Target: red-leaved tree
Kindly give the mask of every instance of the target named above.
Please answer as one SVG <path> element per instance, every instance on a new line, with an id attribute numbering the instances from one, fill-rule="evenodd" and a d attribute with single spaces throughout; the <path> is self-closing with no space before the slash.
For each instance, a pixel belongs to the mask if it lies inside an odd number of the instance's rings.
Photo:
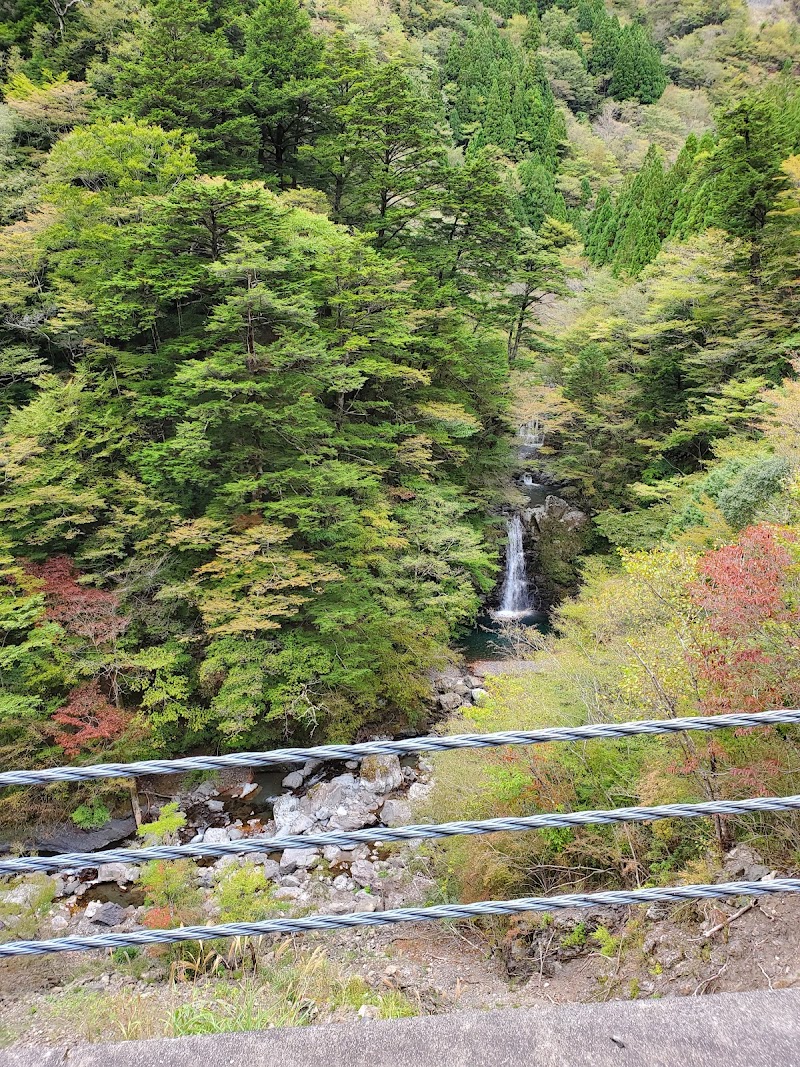
<path id="1" fill-rule="evenodd" d="M 690 599 L 702 612 L 693 658 L 702 714 L 753 713 L 776 707 L 797 706 L 800 696 L 800 617 L 796 605 L 797 566 L 790 548 L 797 539 L 793 530 L 762 524 L 743 530 L 735 543 L 706 553 L 698 563 L 698 578 L 689 588 Z M 770 781 L 784 770 L 783 747 L 772 730 L 739 730 L 735 734 L 758 743 L 730 742 L 719 734 L 689 741 L 692 756 L 680 771 L 692 771 L 705 767 L 711 796 L 745 792 L 770 793 Z M 722 820 L 718 820 L 722 843 L 728 841 Z"/>
<path id="2" fill-rule="evenodd" d="M 698 642 L 699 663 L 698 676 L 705 683 L 701 706 L 704 713 L 752 712 L 796 702 L 800 697 L 800 664 L 798 654 L 797 624 L 800 618 L 792 596 L 796 567 L 789 547 L 797 538 L 793 531 L 762 524 L 743 530 L 736 543 L 706 553 L 698 564 L 699 579 L 690 588 L 690 598 L 704 612 L 704 623 Z"/>
<path id="3" fill-rule="evenodd" d="M 54 740 L 61 746 L 68 757 L 74 757 L 84 750 L 94 747 L 97 742 L 115 741 L 123 734 L 130 721 L 129 716 L 107 700 L 95 679 L 73 689 L 69 694 L 67 703 L 51 716 L 58 728 L 54 730 Z"/>
<path id="4" fill-rule="evenodd" d="M 69 634 L 87 640 L 96 650 L 114 642 L 129 624 L 129 619 L 119 612 L 119 599 L 114 593 L 78 583 L 81 573 L 67 556 L 55 556 L 41 564 L 30 564 L 29 571 L 43 582 L 47 617 L 61 625 Z"/>

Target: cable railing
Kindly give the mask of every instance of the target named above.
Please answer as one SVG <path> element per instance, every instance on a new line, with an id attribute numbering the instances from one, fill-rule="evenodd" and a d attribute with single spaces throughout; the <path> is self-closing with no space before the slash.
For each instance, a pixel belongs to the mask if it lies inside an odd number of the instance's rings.
<path id="1" fill-rule="evenodd" d="M 107 863 L 210 858 L 304 848 L 440 839 L 455 836 L 689 818 L 800 810 L 800 795 L 738 800 L 551 813 L 480 820 L 273 836 L 257 835 L 230 842 L 204 842 L 111 849 L 90 853 L 65 853 L 51 857 L 25 856 L 0 859 L 0 877 L 35 872 L 77 871 Z M 0 943 L 0 959 L 72 951 L 87 951 L 238 937 L 252 937 L 411 922 L 460 919 L 611 905 L 631 905 L 800 892 L 800 878 L 776 878 L 764 880 L 649 888 L 420 907 L 345 914 L 274 918 L 261 921 L 122 932 Z M 438 736 L 221 755 L 5 772 L 0 773 L 0 787 L 43 785 L 59 781 L 81 781 L 239 767 L 252 767 L 318 760 L 350 760 L 372 755 L 404 755 L 465 749 L 672 734 L 680 732 L 800 724 L 800 709 L 781 709 L 757 713 L 596 724 L 529 731 Z"/>

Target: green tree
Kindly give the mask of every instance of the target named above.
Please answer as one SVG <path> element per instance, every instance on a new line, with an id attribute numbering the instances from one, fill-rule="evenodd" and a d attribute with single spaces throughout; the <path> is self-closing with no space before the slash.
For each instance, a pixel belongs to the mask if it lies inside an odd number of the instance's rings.
<path id="1" fill-rule="evenodd" d="M 309 17 L 296 0 L 259 0 L 244 22 L 244 53 L 238 64 L 243 86 L 243 104 L 257 130 L 258 163 L 263 172 L 275 175 L 281 188 L 297 184 L 300 177 L 298 151 L 314 137 L 321 89 L 323 40 L 311 32 Z"/>
<path id="2" fill-rule="evenodd" d="M 108 73 L 100 69 L 96 78 L 108 77 L 111 96 L 110 107 L 115 117 L 122 118 L 132 115 L 167 129 L 191 132 L 196 137 L 197 156 L 209 167 L 247 173 L 253 168 L 255 129 L 251 120 L 243 112 L 243 100 L 237 84 L 234 56 L 223 33 L 213 29 L 211 15 L 203 0 L 158 0 L 150 10 L 150 20 L 110 59 Z"/>
<path id="3" fill-rule="evenodd" d="M 546 299 L 555 294 L 565 295 L 567 271 L 559 254 L 565 247 L 578 241 L 579 235 L 573 227 L 566 223 L 547 217 L 537 234 L 530 231 L 523 233 L 515 263 L 509 278 L 515 294 L 509 299 L 510 323 L 508 330 L 508 348 L 509 360 L 513 361 L 518 357 L 523 340 L 529 345 L 533 342 L 532 331 L 536 308 Z"/>

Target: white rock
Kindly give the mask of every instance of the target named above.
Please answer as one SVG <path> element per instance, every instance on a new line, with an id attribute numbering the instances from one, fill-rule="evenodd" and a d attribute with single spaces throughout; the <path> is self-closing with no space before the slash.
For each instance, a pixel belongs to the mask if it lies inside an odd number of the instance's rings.
<path id="1" fill-rule="evenodd" d="M 312 816 L 301 813 L 291 824 L 291 832 L 295 834 L 302 834 L 306 833 L 312 829 L 316 823 L 316 819 Z"/>
<path id="2" fill-rule="evenodd" d="M 330 821 L 331 828 L 346 831 L 361 829 L 375 824 L 377 820 L 376 816 L 370 811 L 360 806 L 355 806 L 349 810 L 345 809 L 345 813 L 341 814 L 337 813 Z"/>
<path id="3" fill-rule="evenodd" d="M 304 781 L 304 776 L 303 772 L 299 770 L 295 770 L 288 774 L 282 781 L 282 786 L 285 788 L 294 790 L 302 786 Z"/>
<path id="4" fill-rule="evenodd" d="M 280 869 L 281 873 L 291 873 L 298 868 L 308 869 L 312 867 L 318 863 L 320 854 L 318 848 L 311 848 L 303 849 L 295 848 L 284 850 L 280 862 Z"/>
<path id="5" fill-rule="evenodd" d="M 58 913 L 50 919 L 50 927 L 53 932 L 63 931 L 69 927 L 69 921 L 67 917 Z"/>
<path id="6" fill-rule="evenodd" d="M 352 881 L 344 875 L 338 875 L 332 882 L 334 889 L 341 891 L 350 890 L 353 885 Z"/>
<path id="7" fill-rule="evenodd" d="M 303 895 L 303 890 L 298 887 L 281 887 L 273 891 L 272 898 L 279 900 L 296 900 Z"/>
<path id="8" fill-rule="evenodd" d="M 300 770 L 304 778 L 310 777 L 317 769 L 323 765 L 323 761 L 316 759 L 308 759 Z"/>
<path id="9" fill-rule="evenodd" d="M 41 896 L 41 888 L 35 885 L 23 883 L 13 889 L 0 893 L 0 903 L 12 906 L 29 907 Z"/>
<path id="10" fill-rule="evenodd" d="M 225 806 L 223 801 L 214 799 L 211 799 L 206 802 L 206 806 L 210 811 L 215 813 L 219 813 L 223 811 Z"/>
<path id="11" fill-rule="evenodd" d="M 352 911 L 358 913 L 374 912 L 378 910 L 378 901 L 373 895 L 369 894 L 362 890 L 353 896 L 352 907 Z"/>
<path id="12" fill-rule="evenodd" d="M 90 901 L 85 910 L 83 917 L 88 920 L 92 919 L 102 906 L 102 902 L 96 900 L 94 901 Z"/>
<path id="13" fill-rule="evenodd" d="M 377 873 L 373 864 L 367 860 L 363 859 L 359 859 L 352 863 L 350 870 L 351 876 L 355 882 L 362 886 L 379 885 L 379 878 Z"/>
<path id="14" fill-rule="evenodd" d="M 429 795 L 433 788 L 433 783 L 428 783 L 416 782 L 410 786 L 407 795 L 410 802 L 415 803 L 425 799 Z"/>
<path id="15" fill-rule="evenodd" d="M 489 694 L 485 689 L 476 687 L 477 688 L 472 689 L 470 695 L 473 703 L 480 704 L 488 698 Z"/>
<path id="16" fill-rule="evenodd" d="M 380 819 L 386 826 L 395 827 L 410 824 L 413 819 L 411 806 L 407 801 L 397 798 L 390 798 L 385 801 L 380 811 Z"/>
<path id="17" fill-rule="evenodd" d="M 330 845 L 323 848 L 323 859 L 332 866 L 337 866 L 349 861 L 351 857 L 350 853 L 337 846 Z"/>
<path id="18" fill-rule="evenodd" d="M 362 784 L 368 789 L 375 793 L 388 793 L 400 786 L 403 780 L 402 771 L 398 757 L 394 755 L 369 755 L 362 760 L 360 773 Z"/>
<path id="19" fill-rule="evenodd" d="M 244 836 L 243 831 L 234 826 L 228 828 L 228 839 L 231 841 L 241 840 Z"/>
<path id="20" fill-rule="evenodd" d="M 286 794 L 277 798 L 274 803 L 273 810 L 273 818 L 275 822 L 275 833 L 279 835 L 291 832 L 290 828 L 293 822 L 300 814 L 300 803 L 297 797 L 290 794 Z"/>
<path id="21" fill-rule="evenodd" d="M 97 883 L 115 883 L 121 886 L 127 884 L 130 879 L 127 866 L 123 863 L 110 863 L 99 866 L 97 876 L 94 881 Z"/>
<path id="22" fill-rule="evenodd" d="M 215 785 L 212 781 L 207 781 L 202 783 L 194 789 L 191 795 L 196 797 L 205 798 L 215 796 L 217 795 L 218 791 Z"/>
<path id="23" fill-rule="evenodd" d="M 205 832 L 203 838 L 203 843 L 216 844 L 221 844 L 229 841 L 229 827 L 210 827 Z"/>

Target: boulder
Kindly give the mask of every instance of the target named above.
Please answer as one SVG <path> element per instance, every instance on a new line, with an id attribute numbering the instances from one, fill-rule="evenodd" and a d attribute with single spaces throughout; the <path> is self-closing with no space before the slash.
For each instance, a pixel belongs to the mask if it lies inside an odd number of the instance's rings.
<path id="1" fill-rule="evenodd" d="M 118 904 L 111 902 L 105 902 L 98 908 L 90 918 L 94 924 L 110 927 L 118 926 L 124 922 L 126 916 L 124 908 Z M 87 907 L 87 917 L 89 917 L 88 913 L 89 909 Z"/>
<path id="2" fill-rule="evenodd" d="M 11 907 L 27 908 L 32 907 L 35 902 L 41 897 L 42 893 L 41 887 L 34 884 L 23 883 L 10 890 L 0 892 L 0 905 Z"/>
<path id="3" fill-rule="evenodd" d="M 405 825 L 411 823 L 413 818 L 411 806 L 407 801 L 398 798 L 390 798 L 385 801 L 380 811 L 380 818 L 383 823 L 388 826 L 393 827 Z"/>
<path id="4" fill-rule="evenodd" d="M 231 828 L 225 827 L 210 827 L 204 832 L 203 839 L 203 843 L 212 844 L 219 844 L 228 842 L 230 840 L 229 833 Z"/>
<path id="5" fill-rule="evenodd" d="M 305 774 L 300 770 L 295 770 L 288 774 L 282 781 L 282 786 L 285 788 L 294 790 L 299 788 L 303 785 Z"/>
<path id="6" fill-rule="evenodd" d="M 454 711 L 463 705 L 463 698 L 459 693 L 451 691 L 440 694 L 438 700 L 439 706 L 446 711 Z"/>
<path id="7" fill-rule="evenodd" d="M 330 866 L 334 867 L 339 866 L 345 863 L 349 863 L 352 857 L 351 852 L 337 846 L 330 845 L 323 848 L 323 858 Z"/>
<path id="8" fill-rule="evenodd" d="M 364 913 L 379 911 L 379 903 L 376 897 L 362 890 L 354 895 L 352 899 L 351 910 L 356 913 Z"/>
<path id="9" fill-rule="evenodd" d="M 486 699 L 488 698 L 488 693 L 484 688 L 477 687 L 472 690 L 470 695 L 473 703 L 478 704 L 482 703 Z"/>
<path id="10" fill-rule="evenodd" d="M 190 798 L 193 798 L 203 800 L 217 795 L 218 790 L 214 781 L 210 780 L 202 783 L 194 789 L 190 795 Z"/>
<path id="11" fill-rule="evenodd" d="M 417 782 L 410 785 L 407 796 L 410 802 L 415 803 L 425 799 L 431 793 L 433 786 L 433 782 Z"/>
<path id="12" fill-rule="evenodd" d="M 375 793 L 385 794 L 399 788 L 403 780 L 402 771 L 398 757 L 392 754 L 387 755 L 370 755 L 363 759 L 361 765 L 361 782 L 368 789 Z"/>
<path id="13" fill-rule="evenodd" d="M 379 878 L 376 870 L 374 864 L 365 859 L 361 859 L 351 863 L 350 873 L 353 880 L 358 884 L 364 887 L 379 885 Z"/>
<path id="14" fill-rule="evenodd" d="M 339 808 L 329 822 L 331 828 L 346 831 L 361 829 L 373 825 L 377 822 L 377 817 L 372 810 L 358 803 L 354 803 L 350 808 Z"/>
<path id="15" fill-rule="evenodd" d="M 101 828 L 93 831 L 85 831 L 77 829 L 70 824 L 64 824 L 56 828 L 49 836 L 36 839 L 34 843 L 35 850 L 41 854 L 54 854 L 76 852 L 94 852 L 136 834 L 136 822 L 132 817 L 125 819 L 112 819 Z"/>
<path id="16" fill-rule="evenodd" d="M 723 866 L 724 881 L 730 876 L 736 878 L 741 877 L 747 881 L 759 881 L 770 873 L 769 867 L 764 866 L 761 855 L 747 845 L 737 845 L 726 855 Z"/>
<path id="17" fill-rule="evenodd" d="M 273 818 L 275 822 L 275 832 L 277 836 L 293 832 L 291 828 L 295 819 L 301 814 L 300 805 L 298 798 L 290 794 L 279 796 L 275 801 L 273 808 Z"/>
<path id="18" fill-rule="evenodd" d="M 120 886 L 128 885 L 133 879 L 131 872 L 139 873 L 137 868 L 129 868 L 123 863 L 109 863 L 98 866 L 98 872 L 94 881 L 97 883 L 115 883 Z"/>
<path id="19" fill-rule="evenodd" d="M 303 895 L 303 890 L 298 887 L 280 887 L 273 891 L 272 897 L 277 900 L 296 900 Z"/>
<path id="20" fill-rule="evenodd" d="M 267 858 L 263 864 L 263 871 L 266 879 L 270 881 L 276 881 L 280 875 L 280 865 L 277 861 Z"/>
<path id="21" fill-rule="evenodd" d="M 310 815 L 315 815 L 323 810 L 334 810 L 340 806 L 355 784 L 355 780 L 352 775 L 346 774 L 325 782 L 319 782 L 310 789 L 300 802 L 300 807 L 303 812 Z"/>
<path id="22" fill-rule="evenodd" d="M 453 688 L 453 686 L 461 680 L 461 671 L 455 666 L 449 667 L 442 671 L 433 671 L 429 676 L 431 684 L 436 692 L 443 693 Z"/>
<path id="23" fill-rule="evenodd" d="M 570 503 L 554 495 L 547 495 L 544 504 L 532 509 L 525 513 L 525 520 L 528 525 L 532 525 L 535 532 L 549 523 L 555 522 L 560 523 L 572 531 L 580 529 L 588 521 L 585 513 L 573 507 Z"/>
<path id="24" fill-rule="evenodd" d="M 298 869 L 308 869 L 314 866 L 319 862 L 320 852 L 318 848 L 308 848 L 304 849 L 296 848 L 284 850 L 280 860 L 280 872 L 283 874 L 288 874 L 293 872 Z"/>

